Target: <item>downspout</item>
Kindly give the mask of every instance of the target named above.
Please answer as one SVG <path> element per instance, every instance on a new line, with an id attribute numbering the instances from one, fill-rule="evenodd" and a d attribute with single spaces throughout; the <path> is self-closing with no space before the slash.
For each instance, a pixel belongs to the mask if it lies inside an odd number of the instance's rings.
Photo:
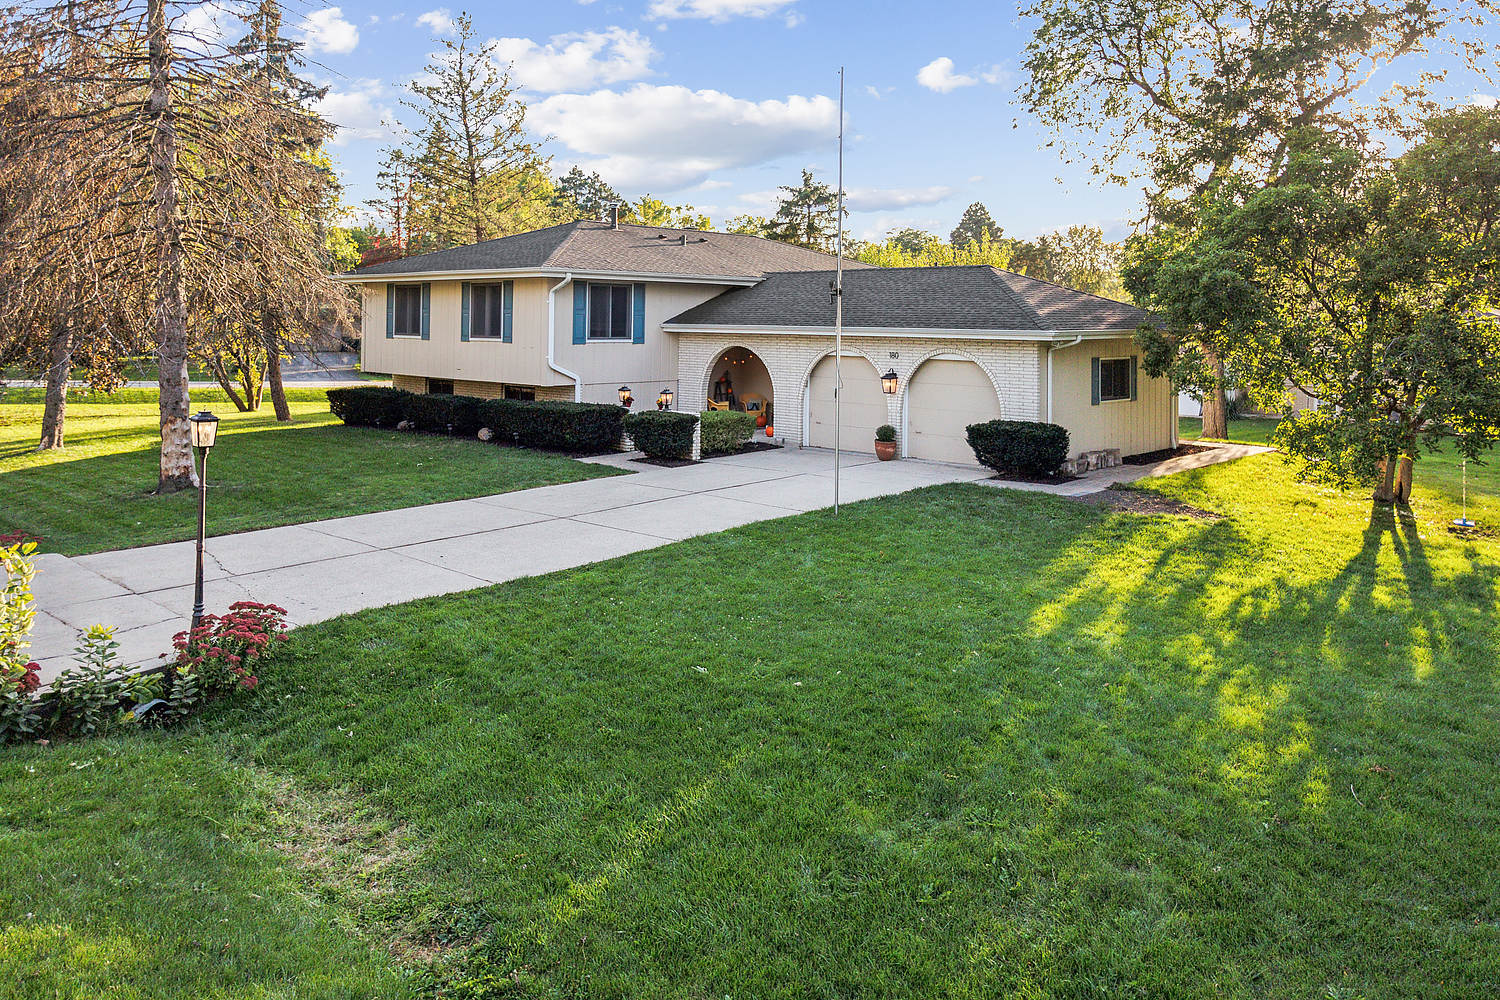
<path id="1" fill-rule="evenodd" d="M 559 283 L 549 290 L 548 315 L 547 364 L 551 370 L 572 380 L 574 384 L 574 402 L 581 401 L 581 379 L 576 373 L 562 367 L 555 362 L 555 297 L 557 292 L 574 281 L 572 273 L 568 272 Z"/>
<path id="2" fill-rule="evenodd" d="M 1053 360 L 1052 355 L 1055 351 L 1076 346 L 1082 342 L 1083 337 L 1080 333 L 1071 341 L 1066 343 L 1049 345 L 1046 360 L 1046 407 L 1045 422 L 1053 423 Z"/>

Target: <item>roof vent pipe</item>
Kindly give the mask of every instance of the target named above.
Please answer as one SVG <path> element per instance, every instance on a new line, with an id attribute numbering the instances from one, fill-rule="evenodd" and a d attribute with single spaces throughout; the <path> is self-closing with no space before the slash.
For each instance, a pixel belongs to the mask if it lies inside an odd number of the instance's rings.
<path id="1" fill-rule="evenodd" d="M 619 203 L 616 203 L 611 206 L 611 228 L 615 230 L 619 230 Z"/>
<path id="2" fill-rule="evenodd" d="M 680 237 L 680 245 L 685 246 L 687 245 L 687 238 L 684 232 Z"/>

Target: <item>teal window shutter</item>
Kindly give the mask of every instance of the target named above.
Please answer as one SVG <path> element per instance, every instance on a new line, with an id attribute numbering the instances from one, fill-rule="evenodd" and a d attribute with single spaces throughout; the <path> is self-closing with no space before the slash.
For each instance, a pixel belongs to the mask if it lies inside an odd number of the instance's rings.
<path id="1" fill-rule="evenodd" d="M 632 317 L 632 343 L 637 344 L 645 344 L 645 283 L 634 283 L 633 288 Z"/>
<path id="2" fill-rule="evenodd" d="M 421 283 L 421 339 L 426 340 L 430 339 L 430 299 L 431 283 Z"/>
<path id="3" fill-rule="evenodd" d="M 1130 376 L 1129 389 L 1131 401 L 1136 401 L 1138 397 L 1138 355 L 1132 355 L 1130 358 Z"/>
<path id="4" fill-rule="evenodd" d="M 461 341 L 466 342 L 470 340 L 471 326 L 471 284 L 464 281 L 461 285 L 461 324 L 460 337 Z"/>
<path id="5" fill-rule="evenodd" d="M 394 338 L 395 312 L 395 285 L 387 283 L 385 287 L 386 299 L 386 338 Z"/>
<path id="6" fill-rule="evenodd" d="M 573 318 L 573 332 L 572 343 L 577 344 L 585 344 L 587 340 L 587 318 L 588 288 L 587 283 L 575 282 L 573 294 L 574 303 Z"/>
<path id="7" fill-rule="evenodd" d="M 1101 360 L 1098 356 L 1091 359 L 1091 405 L 1100 405 L 1101 399 Z"/>
<path id="8" fill-rule="evenodd" d="M 512 342 L 514 301 L 514 281 L 508 280 L 503 283 L 503 291 L 502 342 L 507 343 Z"/>

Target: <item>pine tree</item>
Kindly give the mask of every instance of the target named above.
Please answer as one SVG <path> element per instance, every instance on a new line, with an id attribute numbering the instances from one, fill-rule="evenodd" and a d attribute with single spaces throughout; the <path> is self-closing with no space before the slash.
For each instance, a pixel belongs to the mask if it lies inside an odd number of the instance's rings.
<path id="1" fill-rule="evenodd" d="M 623 204 L 624 199 L 596 172 L 587 174 L 576 164 L 563 176 L 556 181 L 552 204 L 563 221 L 584 220 L 603 220 L 608 218 L 612 207 Z"/>
<path id="2" fill-rule="evenodd" d="M 950 233 L 950 244 L 956 248 L 964 248 L 970 244 L 983 245 L 986 241 L 999 244 L 1003 239 L 1003 230 L 993 219 L 983 203 L 975 201 L 965 210 L 958 224 Z"/>
<path id="3" fill-rule="evenodd" d="M 411 206 L 441 247 L 477 242 L 508 234 L 534 222 L 551 197 L 544 160 L 525 128 L 526 107 L 516 96 L 508 72 L 498 68 L 494 42 L 477 44 L 471 17 L 463 13 L 456 19 L 454 37 L 441 39 L 442 49 L 426 67 L 425 81 L 408 85 L 414 98 L 405 102 L 422 120 L 411 132 L 406 154 L 415 167 L 419 191 Z"/>
<path id="4" fill-rule="evenodd" d="M 782 186 L 778 189 L 785 193 L 772 220 L 767 234 L 770 238 L 825 252 L 834 252 L 837 233 L 837 195 L 829 185 L 815 180 L 812 170 L 804 169 L 798 186 Z"/>

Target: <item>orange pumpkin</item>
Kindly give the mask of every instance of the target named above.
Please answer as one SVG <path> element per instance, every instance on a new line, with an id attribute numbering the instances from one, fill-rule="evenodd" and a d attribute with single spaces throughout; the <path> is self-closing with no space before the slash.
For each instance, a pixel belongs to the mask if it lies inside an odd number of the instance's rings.
<path id="1" fill-rule="evenodd" d="M 770 438 L 774 436 L 774 430 L 773 425 L 767 424 L 765 428 L 765 436 Z"/>

